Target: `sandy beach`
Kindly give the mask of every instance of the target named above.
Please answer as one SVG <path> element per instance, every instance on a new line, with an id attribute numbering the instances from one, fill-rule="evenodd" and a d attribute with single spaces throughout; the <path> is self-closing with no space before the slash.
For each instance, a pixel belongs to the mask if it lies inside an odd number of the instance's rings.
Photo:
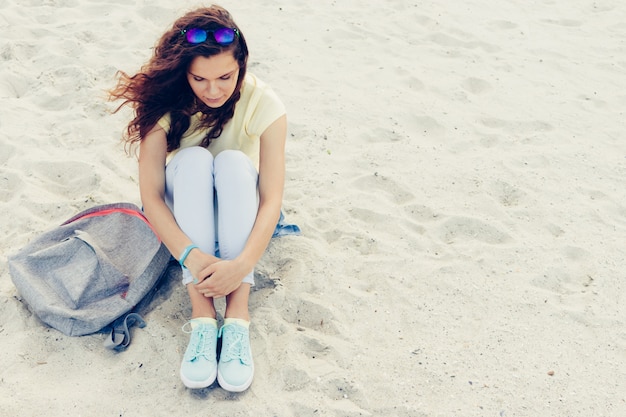
<path id="1" fill-rule="evenodd" d="M 256 270 L 258 284 L 251 296 L 251 334 L 256 370 L 253 386 L 242 394 L 229 394 L 216 384 L 204 390 L 185 389 L 177 373 L 188 338 L 181 330 L 192 310 L 175 268 L 146 315 L 147 328 L 134 330 L 132 346 L 119 354 L 103 348 L 103 334 L 72 338 L 42 324 L 21 300 L 9 273 L 7 258 L 43 232 L 93 205 L 125 201 L 140 205 L 136 159 L 127 156 L 119 139 L 130 115 L 127 110 L 116 114 L 105 96 L 118 70 L 134 72 L 147 60 L 158 37 L 180 14 L 201 4 L 197 1 L 136 0 L 0 0 L 0 416 L 216 416 L 583 417 L 626 416 L 626 4 L 617 0 L 465 1 L 222 1 L 244 32 L 250 48 L 249 70 L 273 87 L 286 105 L 289 121 L 284 209 L 287 221 L 300 225 L 303 235 L 274 238 Z"/>

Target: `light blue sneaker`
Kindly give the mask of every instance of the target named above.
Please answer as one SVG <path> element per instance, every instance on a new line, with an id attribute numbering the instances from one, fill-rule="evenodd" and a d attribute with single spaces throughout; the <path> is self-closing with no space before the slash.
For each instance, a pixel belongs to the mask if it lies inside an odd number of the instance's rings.
<path id="1" fill-rule="evenodd" d="M 189 321 L 182 329 L 187 333 L 191 333 L 190 341 L 182 360 L 180 372 L 181 379 L 186 387 L 194 389 L 205 388 L 211 385 L 215 381 L 217 373 L 217 368 L 216 353 L 218 332 L 217 327 L 217 322 L 213 323 L 196 321 L 193 325 Z M 186 330 L 187 325 L 193 326 L 190 332 Z"/>
<path id="2" fill-rule="evenodd" d="M 222 338 L 222 346 L 218 368 L 218 373 L 217 378 L 220 385 L 223 389 L 232 392 L 241 392 L 246 390 L 252 383 L 254 372 L 254 366 L 252 358 L 249 335 L 249 329 L 233 320 L 226 319 L 224 325 L 220 330 L 219 334 Z"/>

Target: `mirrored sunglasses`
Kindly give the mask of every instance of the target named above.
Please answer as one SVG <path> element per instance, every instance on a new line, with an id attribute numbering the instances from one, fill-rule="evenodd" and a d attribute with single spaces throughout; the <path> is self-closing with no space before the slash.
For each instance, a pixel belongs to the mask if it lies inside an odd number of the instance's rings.
<path id="1" fill-rule="evenodd" d="M 226 46 L 231 44 L 239 34 L 238 30 L 234 28 L 223 27 L 215 30 L 208 30 L 196 28 L 185 29 L 181 30 L 181 35 L 185 35 L 187 41 L 191 44 L 198 44 L 206 41 L 211 33 L 213 41 L 222 46 Z"/>

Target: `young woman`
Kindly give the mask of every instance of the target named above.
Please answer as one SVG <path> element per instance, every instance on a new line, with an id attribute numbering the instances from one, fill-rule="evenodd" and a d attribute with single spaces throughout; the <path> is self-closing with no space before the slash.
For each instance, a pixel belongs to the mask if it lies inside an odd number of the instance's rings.
<path id="1" fill-rule="evenodd" d="M 245 391 L 252 383 L 254 369 L 249 340 L 248 298 L 253 280 L 253 268 L 264 252 L 279 220 L 284 182 L 284 151 L 287 125 L 284 106 L 270 88 L 246 71 L 248 52 L 245 38 L 227 11 L 217 5 L 195 10 L 178 19 L 159 41 L 150 60 L 133 77 L 120 71 L 118 85 L 111 92 L 112 99 L 121 99 L 134 109 L 134 118 L 127 127 L 125 138 L 130 145 L 139 144 L 139 176 L 140 192 L 145 214 L 169 250 L 179 261 L 192 308 L 191 321 L 182 328 L 190 333 L 190 340 L 181 364 L 180 377 L 188 388 L 205 388 L 217 380 L 224 389 L 234 392 Z M 214 298 L 226 297 L 224 324 L 218 331 Z M 219 363 L 216 356 L 217 337 L 223 339 Z"/>

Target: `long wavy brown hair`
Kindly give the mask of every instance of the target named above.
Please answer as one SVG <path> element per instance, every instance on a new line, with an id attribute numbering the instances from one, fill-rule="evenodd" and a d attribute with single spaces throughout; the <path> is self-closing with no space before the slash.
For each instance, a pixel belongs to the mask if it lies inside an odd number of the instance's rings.
<path id="1" fill-rule="evenodd" d="M 118 81 L 117 86 L 109 92 L 110 100 L 124 100 L 115 112 L 127 105 L 134 109 L 134 119 L 129 122 L 124 134 L 124 139 L 128 146 L 138 144 L 149 132 L 161 117 L 169 112 L 171 116 L 171 125 L 167 137 L 168 152 L 177 149 L 180 145 L 181 137 L 189 128 L 191 115 L 202 111 L 201 125 L 197 129 L 207 129 L 207 134 L 201 146 L 208 146 L 211 140 L 220 136 L 224 126 L 233 116 L 235 105 L 241 96 L 241 87 L 246 73 L 248 50 L 245 39 L 228 11 L 218 6 L 212 6 L 194 10 L 176 20 L 172 27 L 159 40 L 150 59 L 137 74 L 131 76 L 122 71 L 117 72 Z M 199 56 L 210 57 L 225 51 L 231 51 L 239 66 L 238 80 L 234 93 L 223 106 L 214 109 L 197 100 L 187 80 L 187 72 L 194 58 Z M 222 46 L 210 40 L 196 44 L 188 44 L 182 31 L 186 29 L 197 28 L 212 30 L 227 27 L 237 29 L 238 35 L 234 42 L 226 46 Z"/>

